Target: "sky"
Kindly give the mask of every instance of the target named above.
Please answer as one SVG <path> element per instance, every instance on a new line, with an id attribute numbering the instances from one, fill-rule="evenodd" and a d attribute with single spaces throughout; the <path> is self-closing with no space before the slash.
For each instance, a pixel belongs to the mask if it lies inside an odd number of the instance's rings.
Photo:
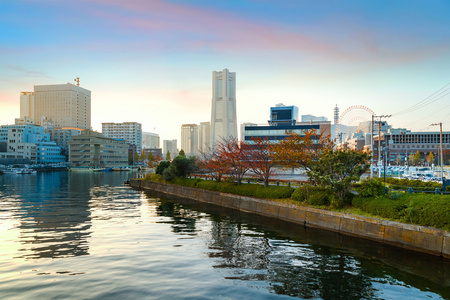
<path id="1" fill-rule="evenodd" d="M 299 114 L 323 115 L 333 122 L 333 109 L 337 104 L 342 115 L 342 122 L 351 125 L 353 114 L 366 114 L 365 110 L 346 110 L 355 105 L 367 107 L 377 115 L 392 115 L 387 121 L 395 128 L 405 128 L 415 131 L 436 131 L 438 127 L 430 127 L 431 123 L 443 122 L 443 131 L 450 131 L 450 0 L 379 0 L 375 1 L 327 0 L 243 0 L 237 1 L 183 0 L 89 0 L 68 1 L 54 0 L 0 0 L 0 124 L 12 124 L 20 114 L 20 91 L 33 91 L 33 85 L 72 83 L 79 76 L 81 85 L 92 92 L 92 128 L 101 132 L 101 122 L 140 122 L 144 131 L 158 133 L 162 139 L 180 139 L 181 124 L 211 121 L 212 72 L 227 68 L 236 74 L 237 124 L 248 122 L 267 124 L 271 107 L 278 103 L 299 106 Z"/>

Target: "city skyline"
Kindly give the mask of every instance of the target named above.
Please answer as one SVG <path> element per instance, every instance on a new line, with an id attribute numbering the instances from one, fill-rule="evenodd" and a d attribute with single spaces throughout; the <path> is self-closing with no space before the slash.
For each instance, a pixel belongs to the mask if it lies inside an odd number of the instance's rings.
<path id="1" fill-rule="evenodd" d="M 20 114 L 20 93 L 33 90 L 34 85 L 74 83 L 73 78 L 80 77 L 81 87 L 92 91 L 92 127 L 100 132 L 102 122 L 137 122 L 142 124 L 143 131 L 159 133 L 161 140 L 180 139 L 180 124 L 200 123 L 210 120 L 212 94 L 211 71 L 228 68 L 240 76 L 236 86 L 237 124 L 248 122 L 263 124 L 269 119 L 268 108 L 280 103 L 299 106 L 299 115 L 310 114 L 333 119 L 333 108 L 338 105 L 341 112 L 353 105 L 369 106 L 376 114 L 393 114 L 389 121 L 393 127 L 405 127 L 415 131 L 437 130 L 429 124 L 443 121 L 445 131 L 449 130 L 450 95 L 443 93 L 427 106 L 417 105 L 450 82 L 450 22 L 447 17 L 450 10 L 450 3 L 443 1 L 428 2 L 424 1 L 381 1 L 373 2 L 347 1 L 330 2 L 318 1 L 229 1 L 222 3 L 198 0 L 186 1 L 130 1 L 126 2 L 95 0 L 76 3 L 49 1 L 40 2 L 26 1 L 4 2 L 0 4 L 0 28 L 4 34 L 0 40 L 0 124 L 12 124 Z M 411 107 L 411 113 L 395 114 Z"/>

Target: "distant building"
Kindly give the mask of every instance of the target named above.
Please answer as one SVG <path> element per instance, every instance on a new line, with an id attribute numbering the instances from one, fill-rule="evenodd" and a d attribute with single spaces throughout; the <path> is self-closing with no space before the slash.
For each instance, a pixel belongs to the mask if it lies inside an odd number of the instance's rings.
<path id="1" fill-rule="evenodd" d="M 121 139 L 130 144 L 136 145 L 136 151 L 140 154 L 142 151 L 142 124 L 135 122 L 125 122 L 123 123 L 102 123 L 102 132 L 105 137 L 117 139 Z"/>
<path id="2" fill-rule="evenodd" d="M 318 117 L 311 115 L 302 115 L 301 118 L 301 122 L 325 122 L 329 120 L 325 117 L 323 116 Z"/>
<path id="3" fill-rule="evenodd" d="M 34 110 L 35 112 L 34 105 L 34 92 L 21 92 L 20 97 L 20 118 L 26 118 L 33 119 L 34 117 Z"/>
<path id="4" fill-rule="evenodd" d="M 16 118 L 15 119 L 15 125 L 35 125 L 34 120 L 29 117 L 25 116 L 26 117 Z"/>
<path id="5" fill-rule="evenodd" d="M 248 122 L 246 122 L 240 125 L 240 139 L 241 141 L 245 141 L 245 128 L 248 126 L 256 126 L 259 124 Z"/>
<path id="6" fill-rule="evenodd" d="M 96 167 L 123 167 L 128 165 L 128 154 L 129 146 L 125 141 L 106 137 L 100 133 L 89 130 L 85 130 L 78 136 L 74 136 L 71 141 L 68 142 L 69 146 L 69 161 L 71 167 L 79 167 L 83 168 Z"/>
<path id="7" fill-rule="evenodd" d="M 160 148 L 144 148 L 143 150 L 146 157 L 148 157 L 149 153 L 153 153 L 151 154 L 155 157 L 158 156 L 162 158 L 163 158 L 163 156 L 162 149 Z"/>
<path id="8" fill-rule="evenodd" d="M 236 104 L 236 72 L 229 72 L 227 68 L 222 71 L 220 72 L 213 71 L 212 78 L 213 85 L 212 88 L 212 108 L 210 128 L 210 138 L 211 146 L 213 146 L 217 143 L 220 143 L 223 139 L 232 138 L 238 138 L 237 129 Z"/>
<path id="9" fill-rule="evenodd" d="M 433 153 L 437 165 L 439 159 L 440 135 L 439 131 L 431 132 L 412 132 L 409 130 L 398 128 L 396 129 L 390 129 L 385 133 L 381 132 L 380 143 L 378 142 L 378 133 L 375 134 L 374 139 L 374 148 L 373 155 L 375 160 L 378 160 L 378 145 L 380 144 L 380 157 L 383 158 L 383 151 L 386 146 L 388 162 L 394 162 L 399 158 L 402 162 L 406 161 L 410 155 L 413 155 L 419 152 L 423 158 L 431 152 Z M 442 132 L 442 142 L 444 151 L 450 149 L 450 132 Z"/>
<path id="10" fill-rule="evenodd" d="M 198 139 L 199 133 L 197 124 L 183 124 L 181 127 L 181 148 L 185 153 L 186 156 L 193 156 L 198 155 L 198 146 L 199 144 Z"/>
<path id="11" fill-rule="evenodd" d="M 34 85 L 34 113 L 33 110 L 33 92 L 21 92 L 21 118 L 27 116 L 33 119 L 35 123 L 41 125 L 41 119 L 46 118 L 51 120 L 55 123 L 55 127 L 72 127 L 84 129 L 90 129 L 91 125 L 91 92 L 81 87 L 68 83 L 67 84 L 39 85 Z"/>
<path id="12" fill-rule="evenodd" d="M 176 138 L 172 140 L 163 140 L 163 154 L 165 159 L 167 159 L 166 154 L 167 156 L 167 152 L 169 152 L 172 159 L 178 155 L 177 142 Z"/>
<path id="13" fill-rule="evenodd" d="M 56 128 L 46 129 L 45 132 L 50 134 L 50 140 L 53 141 L 59 146 L 68 154 L 69 147 L 68 146 L 68 142 L 71 141 L 72 137 L 75 136 L 79 136 L 83 130 L 84 129 L 76 128 L 71 128 L 66 127 L 62 128 Z"/>
<path id="14" fill-rule="evenodd" d="M 306 131 L 313 129 L 319 133 L 322 132 L 326 135 L 330 134 L 331 126 L 331 121 L 311 122 L 295 122 L 296 118 L 296 106 L 284 106 L 271 107 L 271 119 L 268 121 L 269 125 L 244 125 L 244 140 L 249 143 L 253 143 L 253 139 L 256 138 L 266 139 L 273 143 L 283 140 L 291 133 L 296 133 L 300 135 L 304 135 Z"/>
<path id="15" fill-rule="evenodd" d="M 207 152 L 210 146 L 210 122 L 201 122 L 200 125 L 199 130 L 198 145 L 199 143 L 198 150 L 200 152 Z"/>
<path id="16" fill-rule="evenodd" d="M 298 120 L 298 107 L 294 106 L 284 106 L 286 105 L 280 103 L 275 106 L 270 108 L 270 116 L 269 125 L 273 126 L 284 125 L 295 125 Z"/>
<path id="17" fill-rule="evenodd" d="M 32 163 L 46 164 L 53 163 L 58 163 L 66 161 L 66 157 L 61 154 L 61 148 L 54 142 L 50 141 L 50 135 L 45 132 L 44 128 L 36 125 L 2 125 L 0 128 L 0 142 L 6 142 L 6 152 L 16 154 L 16 156 L 28 160 Z"/>
<path id="18" fill-rule="evenodd" d="M 160 138 L 159 134 L 148 132 L 142 132 L 142 148 L 160 148 Z"/>

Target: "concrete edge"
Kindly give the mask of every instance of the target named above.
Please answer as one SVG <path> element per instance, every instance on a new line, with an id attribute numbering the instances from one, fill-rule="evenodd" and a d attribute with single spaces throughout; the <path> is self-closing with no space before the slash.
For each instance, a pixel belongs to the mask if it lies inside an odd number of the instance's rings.
<path id="1" fill-rule="evenodd" d="M 403 248 L 443 257 L 450 258 L 450 232 L 434 228 L 402 223 L 374 218 L 348 214 L 278 202 L 269 200 L 248 197 L 194 188 L 135 179 L 130 181 L 130 186 L 141 189 L 147 189 L 209 203 L 246 212 L 265 216 L 307 226 L 317 227 L 349 235 L 367 239 Z"/>

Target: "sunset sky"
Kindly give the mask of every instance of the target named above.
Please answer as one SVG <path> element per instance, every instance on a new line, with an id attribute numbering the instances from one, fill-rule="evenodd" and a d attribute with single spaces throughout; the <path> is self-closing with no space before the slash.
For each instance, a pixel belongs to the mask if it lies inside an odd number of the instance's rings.
<path id="1" fill-rule="evenodd" d="M 219 1 L 201 0 L 170 1 L 154 0 L 27 1 L 19 0 L 0 0 L 0 124 L 12 124 L 19 115 L 19 95 L 21 91 L 33 91 L 33 85 L 73 82 L 74 77 L 80 77 L 81 86 L 92 91 L 92 127 L 101 132 L 101 122 L 141 122 L 145 131 L 160 133 L 161 139 L 180 139 L 180 124 L 210 121 L 212 71 L 227 68 L 237 76 L 237 104 L 238 124 L 245 122 L 266 123 L 269 117 L 269 107 L 279 103 L 299 106 L 299 113 L 328 117 L 332 122 L 334 105 L 338 105 L 341 112 L 353 105 L 365 105 L 378 114 L 393 114 L 389 122 L 395 127 L 404 127 L 417 131 L 439 130 L 429 124 L 443 121 L 445 131 L 450 130 L 450 77 L 450 0 L 380 0 L 376 1 L 266 0 Z"/>

